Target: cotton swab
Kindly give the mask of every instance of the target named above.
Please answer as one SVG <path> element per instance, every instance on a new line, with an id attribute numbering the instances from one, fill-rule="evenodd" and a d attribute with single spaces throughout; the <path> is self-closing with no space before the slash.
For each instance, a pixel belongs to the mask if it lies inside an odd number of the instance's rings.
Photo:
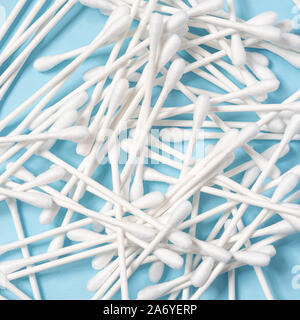
<path id="1" fill-rule="evenodd" d="M 64 129 L 59 132 L 55 132 L 55 131 L 47 133 L 41 134 L 23 135 L 11 137 L 4 137 L 0 138 L 0 144 L 10 143 L 15 142 L 30 142 L 40 140 L 47 140 L 51 139 L 60 140 L 70 140 L 74 142 L 79 142 L 83 140 L 86 140 L 89 135 L 89 132 L 87 128 L 82 126 L 76 126 Z"/>
<path id="2" fill-rule="evenodd" d="M 86 46 L 71 51 L 66 53 L 43 57 L 38 59 L 34 62 L 34 68 L 39 71 L 42 72 L 47 71 L 53 68 L 64 61 L 69 59 L 74 58 L 83 53 L 88 47 Z M 119 6 L 121 7 L 117 10 L 113 11 L 109 18 L 107 22 L 107 26 L 108 25 L 115 22 L 120 18 L 125 15 L 129 15 L 129 10 L 127 6 Z"/>
<path id="3" fill-rule="evenodd" d="M 18 239 L 21 240 L 25 238 L 25 236 L 21 221 L 19 215 L 18 209 L 15 200 L 11 199 L 7 199 L 6 201 L 12 216 L 14 223 L 17 235 L 18 235 Z M 30 275 L 29 278 L 35 300 L 41 300 L 41 296 L 38 284 L 35 275 Z M 29 258 L 30 254 L 27 246 L 25 246 L 21 248 L 24 259 Z"/>

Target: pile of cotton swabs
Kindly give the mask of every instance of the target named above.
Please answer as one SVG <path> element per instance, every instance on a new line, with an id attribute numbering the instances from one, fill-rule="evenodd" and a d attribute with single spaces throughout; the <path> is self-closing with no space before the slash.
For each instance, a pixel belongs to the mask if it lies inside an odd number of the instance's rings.
<path id="1" fill-rule="evenodd" d="M 31 53 L 75 5 L 91 7 L 109 16 L 103 28 L 91 43 L 75 50 L 37 59 L 33 66 L 40 72 L 49 70 L 63 62 L 69 61 L 53 78 L 19 106 L 12 106 L 9 114 L 0 120 L 0 130 L 13 128 L 8 135 L 0 137 L 1 150 L 0 161 L 5 167 L 0 176 L 0 198 L 7 203 L 18 237 L 17 241 L 0 245 L 0 285 L 20 299 L 42 299 L 35 274 L 83 259 L 97 271 L 87 284 L 87 290 L 94 292 L 93 299 L 111 299 L 120 289 L 122 299 L 155 299 L 161 297 L 199 300 L 220 274 L 228 273 L 228 299 L 236 299 L 235 269 L 247 265 L 253 267 L 266 299 L 274 298 L 262 271 L 276 253 L 274 245 L 277 241 L 300 230 L 300 206 L 294 203 L 300 195 L 296 187 L 300 176 L 300 165 L 282 173 L 276 163 L 289 152 L 289 142 L 299 140 L 300 120 L 300 90 L 279 104 L 264 104 L 268 94 L 277 90 L 280 83 L 268 66 L 269 60 L 260 52 L 249 51 L 244 48 L 266 49 L 300 69 L 300 37 L 290 32 L 293 26 L 290 20 L 278 21 L 276 12 L 264 12 L 245 22 L 235 15 L 234 0 L 227 0 L 228 12 L 224 11 L 225 0 L 148 0 L 56 0 L 40 15 L 46 0 L 37 0 L 0 55 L 0 65 L 13 56 L 13 60 L 0 76 L 0 96 L 3 100 Z M 89 70 L 83 74 L 82 84 L 53 105 L 51 101 L 80 65 L 98 50 L 112 44 L 112 48 L 105 64 Z M 39 223 L 52 225 L 52 229 L 29 237 L 25 236 L 17 205 L 18 200 L 40 209 Z M 51 151 L 57 140 L 64 140 L 76 144 L 76 154 L 81 156 L 81 164 L 76 168 Z M 131 277 L 144 263 L 149 265 L 149 278 L 154 284 L 141 290 L 136 298 L 127 288 Z M 36 154 L 53 164 L 37 177 L 23 166 Z M 187 72 L 220 88 L 223 94 L 195 87 L 181 79 Z M 0 30 L 0 40 L 8 33 L 27 1 L 19 0 Z M 110 162 L 112 189 L 107 188 L 94 174 L 107 158 Z M 198 208 L 201 192 L 226 201 L 204 212 Z M 79 202 L 87 191 L 106 203 L 96 212 Z M 220 113 L 256 114 L 256 122 L 222 120 Z M 167 107 L 165 101 L 178 91 L 191 101 L 189 105 Z M 31 256 L 28 247 L 45 239 L 51 241 L 47 252 Z M 260 154 L 248 142 L 260 139 L 278 141 Z M 207 145 L 204 158 L 195 157 L 196 144 L 202 140 L 216 139 L 218 143 Z M 182 275 L 170 281 L 160 283 L 165 268 L 182 269 Z M 13 281 L 28 276 L 32 290 L 32 297 L 20 290 Z M 158 191 L 144 192 L 144 181 L 168 185 L 166 193 Z M 201 240 L 201 223 L 213 218 L 214 224 L 207 238 Z M 22 250 L 23 259 L 7 260 L 4 254 L 14 250 Z M 247 225 L 243 217 L 253 206 L 261 209 Z M 235 166 L 241 148 L 252 159 Z M 177 175 L 167 175 L 159 169 L 161 164 L 176 170 Z M 64 182 L 61 191 L 49 185 L 60 180 Z M 58 226 L 53 222 L 57 214 L 62 215 L 62 223 Z M 185 152 L 179 151 L 175 144 L 186 142 Z M 127 155 L 125 163 L 120 163 L 120 150 Z M 82 219 L 72 222 L 73 213 L 81 214 Z M 267 222 L 276 215 L 281 221 L 271 224 Z M 155 87 L 160 87 L 157 99 L 153 99 Z M 242 172 L 243 177 L 240 183 L 233 179 Z M 159 127 L 159 138 L 151 131 Z M 123 132 L 130 132 L 126 139 L 121 139 Z M 15 161 L 11 160 L 20 150 L 21 154 Z M 86 92 L 90 87 L 93 91 L 90 97 Z M 158 163 L 150 166 L 146 159 Z M 66 237 L 71 240 L 70 245 L 65 244 Z M 20 115 L 23 120 L 15 124 Z M 125 53 L 121 50 L 127 42 Z"/>

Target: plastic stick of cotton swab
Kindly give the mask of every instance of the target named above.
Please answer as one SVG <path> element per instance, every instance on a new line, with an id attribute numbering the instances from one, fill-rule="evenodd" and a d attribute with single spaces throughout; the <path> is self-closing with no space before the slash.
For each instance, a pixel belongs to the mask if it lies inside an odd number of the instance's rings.
<path id="1" fill-rule="evenodd" d="M 52 139 L 59 140 L 70 140 L 74 142 L 78 142 L 84 140 L 89 136 L 89 132 L 87 128 L 82 126 L 76 126 L 68 128 L 56 132 L 55 131 L 46 133 L 26 135 L 13 136 L 9 137 L 0 137 L 0 144 L 10 143 L 17 142 L 30 142 L 42 140 L 48 140 Z"/>
<path id="2" fill-rule="evenodd" d="M 89 239 L 78 244 L 74 244 L 65 248 L 60 249 L 55 252 L 49 253 L 44 253 L 23 259 L 9 260 L 0 263 L 0 268 L 5 274 L 9 274 L 14 272 L 27 266 L 33 265 L 37 263 L 41 263 L 42 261 L 56 258 L 62 255 L 69 254 L 81 250 L 94 247 L 103 244 L 107 244 L 115 240 L 115 235 L 102 235 L 98 234 L 98 237 L 95 237 L 95 239 Z M 107 250 L 114 247 L 109 244 Z"/>
<path id="3" fill-rule="evenodd" d="M 34 18 L 40 10 L 44 4 L 45 4 L 46 0 L 40 0 L 36 2 L 34 6 L 26 17 L 17 31 L 10 40 L 8 44 L 6 45 L 5 50 L 14 44 L 17 40 L 26 30 Z M 0 91 L 0 100 L 2 99 L 7 91 L 10 87 L 25 62 L 24 60 L 24 62 L 10 77 L 1 88 Z"/>
<path id="4" fill-rule="evenodd" d="M 15 43 L 16 40 L 25 32 L 32 22 L 33 20 L 36 16 L 45 3 L 47 1 L 45 0 L 37 0 L 30 12 L 22 22 L 18 29 L 10 40 L 6 47 L 7 48 Z"/>
<path id="5" fill-rule="evenodd" d="M 146 120 L 150 112 L 151 101 L 152 95 L 152 88 L 155 76 L 155 72 L 157 53 L 163 29 L 163 17 L 159 14 L 155 13 L 150 17 L 149 31 L 150 45 L 149 58 L 147 68 L 147 75 L 145 89 L 145 93 L 136 127 L 137 132 L 141 131 L 141 126 Z M 131 194 L 136 186 L 140 186 L 139 190 L 142 190 L 142 186 L 141 179 L 143 169 L 142 165 L 144 160 L 143 151 L 141 151 L 138 162 L 133 182 L 131 189 Z"/>
<path id="6" fill-rule="evenodd" d="M 39 71 L 42 72 L 47 71 L 53 68 L 64 61 L 78 56 L 88 49 L 88 45 L 83 47 L 79 48 L 65 53 L 42 57 L 43 58 L 38 58 L 34 63 L 34 68 Z M 120 6 L 120 7 L 113 11 L 112 12 L 112 13 L 109 17 L 103 30 L 107 29 L 108 24 L 114 23 L 115 22 L 123 15 L 129 14 L 129 10 L 127 6 Z M 110 40 L 114 40 L 113 38 Z"/>
<path id="7" fill-rule="evenodd" d="M 24 232 L 20 218 L 17 206 L 16 201 L 13 199 L 8 198 L 6 201 L 12 216 L 14 223 L 17 235 L 19 240 L 23 240 L 25 237 Z M 30 275 L 29 278 L 33 293 L 35 299 L 37 300 L 41 300 L 41 297 L 37 281 L 35 275 Z M 24 259 L 26 259 L 30 257 L 30 255 L 29 250 L 27 246 L 25 246 L 21 248 Z"/>
<path id="8" fill-rule="evenodd" d="M 232 58 L 233 64 L 237 66 L 238 67 L 244 66 L 246 62 L 246 53 L 241 39 L 239 34 L 238 33 L 231 35 L 231 48 Z M 227 0 L 227 4 L 229 9 L 230 20 L 234 22 L 236 19 L 235 11 L 234 0 Z"/>
<path id="9" fill-rule="evenodd" d="M 121 284 L 122 300 L 129 300 L 128 289 L 127 277 L 126 268 L 126 258 L 124 244 L 124 234 L 121 229 L 117 231 L 118 247 L 118 254 L 120 261 L 120 274 Z M 120 148 L 118 144 L 116 144 L 115 147 L 110 150 L 109 155 L 110 162 L 111 164 L 112 178 L 114 190 L 117 194 L 120 194 L 120 189 L 119 168 L 118 164 L 119 158 L 119 152 Z M 117 219 L 122 220 L 122 208 L 118 205 L 116 205 L 115 210 Z"/>
<path id="10" fill-rule="evenodd" d="M 0 58 L 0 64 L 1 64 L 13 54 L 30 36 L 50 18 L 53 16 L 66 1 L 67 0 L 56 0 L 54 4 L 33 24 L 13 43 L 8 47 L 7 47 L 5 51 L 1 53 Z"/>
<path id="11" fill-rule="evenodd" d="M 16 18 L 22 9 L 25 5 L 27 1 L 28 0 L 19 0 L 7 19 L 1 27 L 0 30 L 0 41 L 2 40 L 11 26 L 14 22 Z"/>

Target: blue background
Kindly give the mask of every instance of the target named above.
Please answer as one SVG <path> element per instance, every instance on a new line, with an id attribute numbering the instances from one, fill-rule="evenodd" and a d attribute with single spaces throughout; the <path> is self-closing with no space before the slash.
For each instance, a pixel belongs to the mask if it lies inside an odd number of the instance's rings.
<path id="1" fill-rule="evenodd" d="M 65 65 L 63 64 L 49 72 L 39 73 L 33 69 L 33 63 L 35 59 L 42 56 L 65 52 L 87 44 L 98 34 L 107 18 L 94 9 L 88 9 L 77 3 L 60 23 L 49 34 L 32 54 L 23 68 L 22 72 L 0 104 L 0 117 L 2 118 L 21 103 L 55 75 Z M 91 258 L 40 273 L 37 277 L 44 299 L 88 299 L 93 295 L 86 290 L 86 283 L 96 272 L 91 267 Z M 300 265 L 300 235 L 295 235 L 277 243 L 277 254 L 272 260 L 270 265 L 263 269 L 275 299 L 300 299 L 300 290 L 294 290 L 291 283 L 293 276 L 291 270 L 294 265 Z M 271 68 L 276 74 L 281 82 L 281 86 L 277 92 L 270 95 L 268 102 L 279 103 L 299 89 L 300 71 L 295 68 L 280 58 L 270 53 L 265 53 L 271 60 Z M 290 0 L 241 0 L 236 2 L 238 15 L 244 19 L 248 19 L 263 11 L 276 11 L 279 16 L 279 20 L 294 17 L 298 14 L 292 12 L 294 5 Z M 265 299 L 253 269 L 249 267 L 243 267 L 238 270 L 236 275 L 237 297 L 241 299 Z M 19 208 L 26 235 L 33 235 L 51 228 L 61 223 L 63 216 L 62 210 L 54 222 L 48 226 L 43 226 L 38 223 L 39 210 L 23 203 L 18 203 Z M 100 49 L 81 66 L 54 99 L 52 103 L 56 101 L 82 82 L 82 73 L 91 67 L 105 63 L 111 47 Z M 15 241 L 17 238 L 10 214 L 5 202 L 0 202 L 0 244 Z M 75 156 L 75 145 L 71 143 L 57 143 L 52 150 L 75 167 L 81 162 L 81 157 Z M 142 266 L 129 282 L 131 299 L 135 299 L 138 291 L 149 284 L 147 266 Z M 227 276 L 221 276 L 205 294 L 203 299 L 227 299 Z M 278 162 L 283 172 L 299 163 L 300 156 L 300 142 L 292 142 L 290 154 Z M 49 163 L 41 158 L 34 157 L 25 164 L 28 169 L 37 174 L 48 168 Z M 225 201 L 201 194 L 199 210 L 204 211 Z M 200 88 L 221 91 L 206 82 L 189 74 L 185 76 L 185 81 Z M 91 208 L 99 210 L 104 203 L 88 193 L 81 202 Z M 107 186 L 111 188 L 109 172 L 106 167 L 100 166 L 95 177 Z M 187 104 L 188 100 L 177 93 L 173 93 L 166 102 L 167 106 Z M 46 251 L 50 242 L 45 240 L 30 246 L 31 254 L 38 254 Z M 218 217 L 202 223 L 198 234 L 203 240 Z M 31 296 L 29 281 L 25 278 L 14 282 L 22 290 Z M 4 6 L 8 14 L 17 2 L 16 0 L 0 0 L 0 4 Z M 24 9 L 11 30 L 16 28 L 35 1 L 28 1 L 29 4 Z M 145 185 L 145 191 L 154 190 L 165 190 L 166 186 L 152 183 Z M 260 152 L 273 143 L 261 141 L 251 144 Z M 163 277 L 163 281 L 171 279 L 183 272 L 179 271 L 168 270 Z M 1 256 L 1 260 L 16 258 L 22 256 L 18 250 Z M 245 217 L 245 222 L 252 220 L 258 209 L 253 207 Z M 178 172 L 162 167 L 166 173 L 177 175 Z M 9 298 L 15 298 L 9 293 L 3 291 L 3 295 Z M 247 160 L 246 155 L 239 155 L 239 161 Z M 0 43 L 1 51 L 9 37 Z M 42 11 L 46 9 L 53 1 L 48 1 Z M 231 114 L 231 120 L 237 119 L 238 115 Z M 4 64 L 1 68 L 1 73 L 8 64 Z M 63 184 L 57 184 L 53 186 L 61 188 Z M 75 215 L 73 219 L 79 219 L 80 215 Z M 120 299 L 119 294 L 113 298 Z M 17 123 L 18 118 L 9 130 Z M 1 135 L 5 135 L 6 131 L 2 131 Z"/>

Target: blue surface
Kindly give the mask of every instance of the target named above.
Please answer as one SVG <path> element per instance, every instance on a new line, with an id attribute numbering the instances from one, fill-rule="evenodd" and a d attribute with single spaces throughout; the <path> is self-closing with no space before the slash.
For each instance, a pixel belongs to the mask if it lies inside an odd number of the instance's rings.
<path id="1" fill-rule="evenodd" d="M 23 68 L 21 75 L 15 82 L 5 98 L 0 104 L 0 117 L 2 118 L 37 90 L 50 79 L 61 69 L 63 64 L 48 73 L 39 73 L 33 69 L 33 61 L 38 57 L 65 52 L 87 44 L 95 37 L 103 25 L 106 18 L 96 10 L 89 9 L 77 4 L 44 40 L 34 52 Z M 91 267 L 91 258 L 40 273 L 37 277 L 44 299 L 88 299 L 93 295 L 86 290 L 86 283 L 96 272 Z M 276 299 L 300 299 L 300 290 L 293 289 L 292 284 L 293 275 L 292 268 L 296 265 L 300 265 L 300 235 L 287 238 L 277 243 L 277 254 L 268 267 L 263 269 L 271 289 Z M 300 70 L 296 69 L 280 58 L 270 53 L 265 53 L 271 59 L 271 67 L 282 83 L 280 89 L 275 93 L 271 94 L 268 102 L 278 103 L 285 99 L 299 88 Z M 239 16 L 247 20 L 260 12 L 273 10 L 279 13 L 279 19 L 292 18 L 298 15 L 292 11 L 293 5 L 292 1 L 272 0 L 241 0 L 236 2 Z M 265 299 L 252 267 L 245 267 L 237 270 L 237 298 L 242 299 Z M 27 236 L 36 234 L 60 225 L 64 215 L 63 210 L 51 226 L 41 226 L 38 221 L 39 210 L 30 206 L 18 203 Z M 109 47 L 100 50 L 83 64 L 78 69 L 72 77 L 51 103 L 56 101 L 82 82 L 82 73 L 93 66 L 104 64 L 110 51 Z M 5 202 L 0 202 L 0 244 L 6 243 L 17 240 L 17 238 L 10 214 Z M 129 283 L 131 299 L 135 298 L 138 291 L 149 284 L 147 266 L 143 266 L 132 278 Z M 75 144 L 57 143 L 53 151 L 71 164 L 77 166 L 83 158 L 75 156 Z M 203 299 L 227 299 L 227 276 L 221 276 L 205 294 Z M 300 142 L 292 142 L 290 154 L 278 162 L 283 172 L 298 163 L 300 158 Z M 35 157 L 26 163 L 26 167 L 36 174 L 46 169 L 50 164 L 46 161 Z M 200 211 L 204 211 L 225 201 L 201 193 Z M 108 167 L 100 166 L 94 177 L 111 188 L 110 177 Z M 99 210 L 104 203 L 88 193 L 81 202 L 91 208 Z M 190 102 L 176 92 L 166 101 L 166 106 L 183 105 Z M 216 217 L 201 224 L 198 229 L 199 237 L 205 238 L 217 218 Z M 200 88 L 209 89 L 216 89 L 203 80 L 187 75 L 185 80 Z M 46 251 L 49 241 L 43 241 L 30 247 L 31 254 L 38 254 Z M 22 290 L 31 296 L 30 285 L 27 278 L 13 282 Z M 4 6 L 8 15 L 17 1 L 15 0 L 0 0 L 0 5 Z M 183 272 L 168 270 L 164 273 L 163 281 L 173 278 Z M 166 187 L 154 183 L 145 185 L 145 191 L 154 190 L 162 190 Z M 251 144 L 259 151 L 264 150 L 270 143 L 261 141 Z M 15 251 L 1 257 L 1 260 L 21 257 L 20 251 Z M 253 208 L 245 218 L 251 220 L 258 209 Z M 36 1 L 29 1 L 30 5 L 22 11 L 22 17 Z M 166 168 L 161 168 L 167 172 L 176 175 L 179 173 Z M 14 298 L 9 292 L 2 292 L 7 298 Z M 4 40 L 0 44 L 1 51 L 8 38 Z M 244 161 L 246 157 L 241 154 L 240 161 Z M 47 1 L 45 8 L 50 5 L 53 1 Z M 17 27 L 21 20 L 19 19 L 13 27 Z M 73 219 L 78 219 L 80 215 L 75 215 Z M 119 294 L 113 298 L 120 299 Z M 4 72 L 5 64 L 0 71 Z M 231 114 L 231 120 L 236 119 Z M 17 118 L 14 125 L 19 122 Z M 74 158 L 69 157 L 74 154 Z"/>

